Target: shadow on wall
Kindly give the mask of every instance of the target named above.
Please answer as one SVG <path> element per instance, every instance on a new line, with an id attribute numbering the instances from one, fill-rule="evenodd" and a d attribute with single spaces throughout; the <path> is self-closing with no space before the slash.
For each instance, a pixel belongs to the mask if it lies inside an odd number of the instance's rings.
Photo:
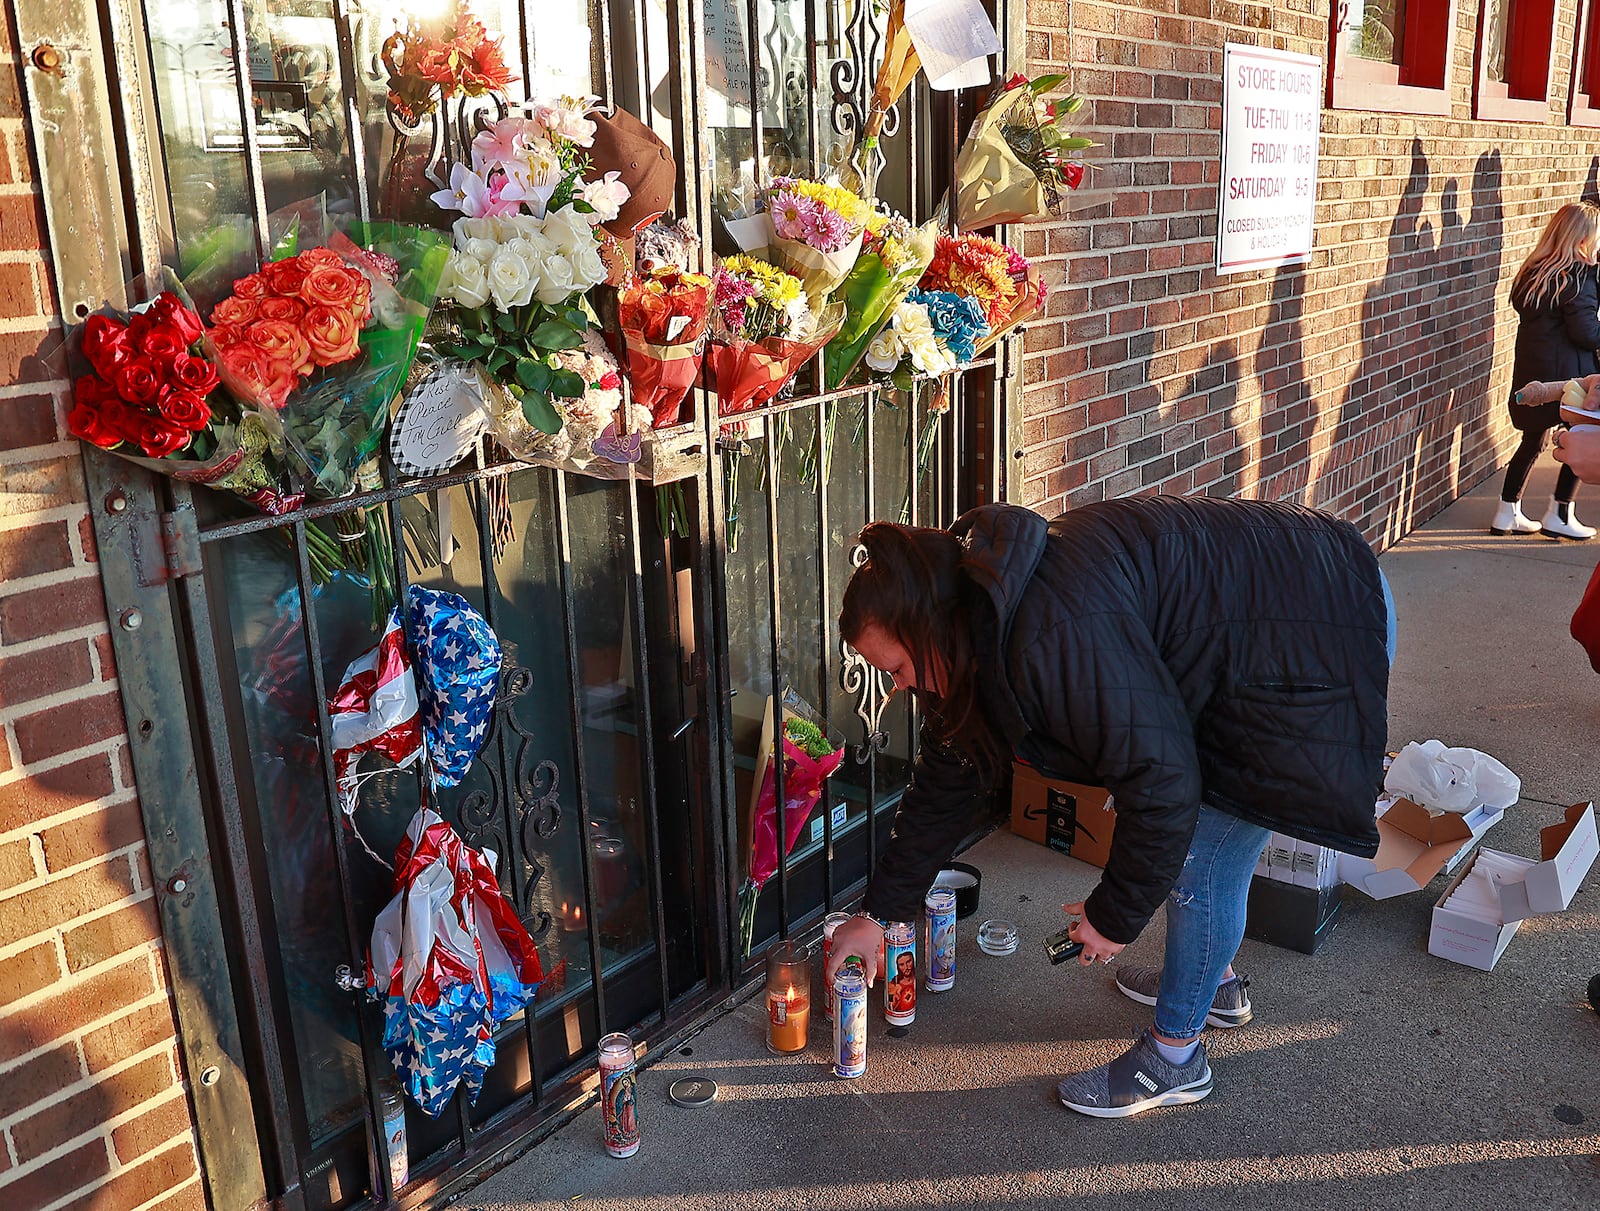
<path id="1" fill-rule="evenodd" d="M 1442 184 L 1438 229 L 1422 217 L 1432 175 L 1420 138 L 1413 140 L 1409 173 L 1387 236 L 1387 259 L 1383 275 L 1369 286 L 1362 304 L 1359 360 L 1337 409 L 1306 418 L 1293 414 L 1275 428 L 1286 451 L 1261 450 L 1263 466 L 1309 468 L 1308 482 L 1276 485 L 1272 495 L 1336 509 L 1369 534 L 1382 533 L 1390 541 L 1422 521 L 1416 510 L 1456 494 L 1462 463 L 1478 459 L 1491 439 L 1492 410 L 1498 403 L 1487 398 L 1494 363 L 1494 318 L 1504 240 L 1500 152 L 1483 152 L 1474 168 L 1469 212 L 1463 220 L 1454 178 Z M 1273 290 L 1275 323 L 1264 332 L 1261 351 L 1282 345 L 1267 373 L 1278 375 L 1279 390 L 1292 389 L 1285 407 L 1316 409 L 1292 367 L 1299 362 L 1300 321 L 1299 272 L 1281 269 Z M 1451 443 L 1443 473 L 1450 476 L 1448 491 L 1418 481 L 1434 470 L 1440 441 Z M 1331 421 L 1333 429 L 1319 469 L 1305 462 L 1309 443 Z M 1361 502 L 1346 497 L 1363 483 L 1377 483 L 1378 492 Z"/>

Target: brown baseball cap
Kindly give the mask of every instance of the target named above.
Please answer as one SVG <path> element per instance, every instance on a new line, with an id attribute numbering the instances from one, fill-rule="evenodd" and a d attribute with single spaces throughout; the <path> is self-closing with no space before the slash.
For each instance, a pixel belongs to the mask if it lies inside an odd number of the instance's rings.
<path id="1" fill-rule="evenodd" d="M 597 126 L 594 140 L 588 151 L 592 166 L 589 179 L 597 179 L 614 170 L 619 172 L 621 182 L 629 187 L 630 197 L 621 207 L 617 218 L 603 225 L 604 229 L 620 239 L 627 239 L 673 206 L 677 173 L 675 162 L 668 146 L 631 112 L 620 108 L 610 117 L 599 111 L 590 116 Z"/>

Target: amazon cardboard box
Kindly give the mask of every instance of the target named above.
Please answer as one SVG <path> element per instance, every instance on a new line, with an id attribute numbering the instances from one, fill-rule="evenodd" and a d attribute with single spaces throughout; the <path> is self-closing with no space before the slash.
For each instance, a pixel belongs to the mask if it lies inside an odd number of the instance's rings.
<path id="1" fill-rule="evenodd" d="M 1503 811 L 1477 810 L 1464 816 L 1448 812 L 1436 814 L 1405 798 L 1398 799 L 1376 820 L 1381 842 L 1377 853 L 1370 859 L 1342 853 L 1338 860 L 1338 877 L 1377 900 L 1418 891 L 1439 873 L 1448 873 L 1462 863 L 1481 837 L 1503 817 Z"/>
<path id="2" fill-rule="evenodd" d="M 1533 915 L 1558 912 L 1568 907 L 1600 851 L 1592 802 L 1567 807 L 1563 820 L 1541 830 L 1541 860 L 1536 861 L 1485 848 L 1463 867 L 1433 910 L 1428 946 L 1430 954 L 1485 971 L 1492 970 L 1524 919 Z M 1473 870 L 1480 864 L 1494 866 L 1499 873 L 1490 879 L 1472 880 Z"/>
<path id="3" fill-rule="evenodd" d="M 1019 762 L 1014 765 L 1011 820 L 1011 829 L 1015 834 L 1102 868 L 1108 859 L 1115 814 L 1112 796 L 1106 789 L 1046 777 L 1027 764 Z"/>

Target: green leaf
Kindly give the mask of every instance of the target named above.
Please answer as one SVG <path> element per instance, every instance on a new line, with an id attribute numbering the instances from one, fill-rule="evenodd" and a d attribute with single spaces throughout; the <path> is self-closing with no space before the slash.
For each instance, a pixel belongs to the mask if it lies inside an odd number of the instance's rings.
<path id="1" fill-rule="evenodd" d="M 571 371 L 563 370 L 552 372 L 549 379 L 549 391 L 552 396 L 563 398 L 577 398 L 585 394 L 587 384 L 581 376 Z"/>
<path id="2" fill-rule="evenodd" d="M 498 312 L 495 317 L 495 326 L 501 331 L 507 333 L 511 333 L 515 332 L 517 327 L 515 319 L 508 312 Z"/>
<path id="3" fill-rule="evenodd" d="M 491 373 L 498 376 L 513 362 L 513 355 L 504 349 L 497 349 L 486 359 L 486 364 Z"/>
<path id="4" fill-rule="evenodd" d="M 1036 96 L 1041 95 L 1059 87 L 1066 82 L 1069 77 L 1065 74 L 1050 74 L 1035 78 L 1030 82 L 1029 87 Z"/>
<path id="5" fill-rule="evenodd" d="M 520 400 L 525 418 L 531 426 L 546 434 L 556 434 L 562 430 L 562 421 L 549 396 L 543 393 L 530 391 L 521 395 Z"/>
<path id="6" fill-rule="evenodd" d="M 552 373 L 549 367 L 542 362 L 531 358 L 522 358 L 517 361 L 515 371 L 516 380 L 524 387 L 534 392 L 545 393 L 550 389 Z"/>
<path id="7" fill-rule="evenodd" d="M 573 349 L 582 344 L 582 333 L 572 327 L 555 320 L 547 320 L 536 328 L 528 337 L 530 345 L 548 351 L 557 351 Z"/>

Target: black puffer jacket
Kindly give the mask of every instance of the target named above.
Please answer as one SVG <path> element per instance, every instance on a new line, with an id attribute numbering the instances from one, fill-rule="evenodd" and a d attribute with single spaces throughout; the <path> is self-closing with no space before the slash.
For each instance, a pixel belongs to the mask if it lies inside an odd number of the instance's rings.
<path id="1" fill-rule="evenodd" d="M 1106 873 L 1085 906 L 1090 923 L 1113 943 L 1136 938 L 1180 875 L 1201 803 L 1289 835 L 1367 857 L 1378 847 L 1374 813 L 1386 740 L 1387 622 L 1376 557 L 1352 525 L 1299 506 L 1195 497 L 1157 497 L 1114 501 L 1074 510 L 1051 523 L 1023 508 L 995 504 L 968 512 L 953 527 L 967 545 L 966 588 L 979 667 L 995 671 L 984 682 L 983 708 L 1017 754 L 1048 774 L 1110 788 L 1118 821 Z M 924 731 L 920 757 L 866 897 L 866 910 L 892 920 L 918 920 L 922 895 L 972 823 L 986 783 L 975 764 Z"/>
<path id="2" fill-rule="evenodd" d="M 1533 407 L 1514 403 L 1515 391 L 1530 382 L 1547 382 L 1578 378 L 1600 372 L 1600 314 L 1600 270 L 1586 264 L 1574 268 L 1571 280 L 1558 297 L 1534 307 L 1511 299 L 1519 315 L 1511 385 L 1514 400 L 1509 405 L 1512 422 L 1518 429 L 1543 431 L 1561 422 L 1559 401 Z"/>

